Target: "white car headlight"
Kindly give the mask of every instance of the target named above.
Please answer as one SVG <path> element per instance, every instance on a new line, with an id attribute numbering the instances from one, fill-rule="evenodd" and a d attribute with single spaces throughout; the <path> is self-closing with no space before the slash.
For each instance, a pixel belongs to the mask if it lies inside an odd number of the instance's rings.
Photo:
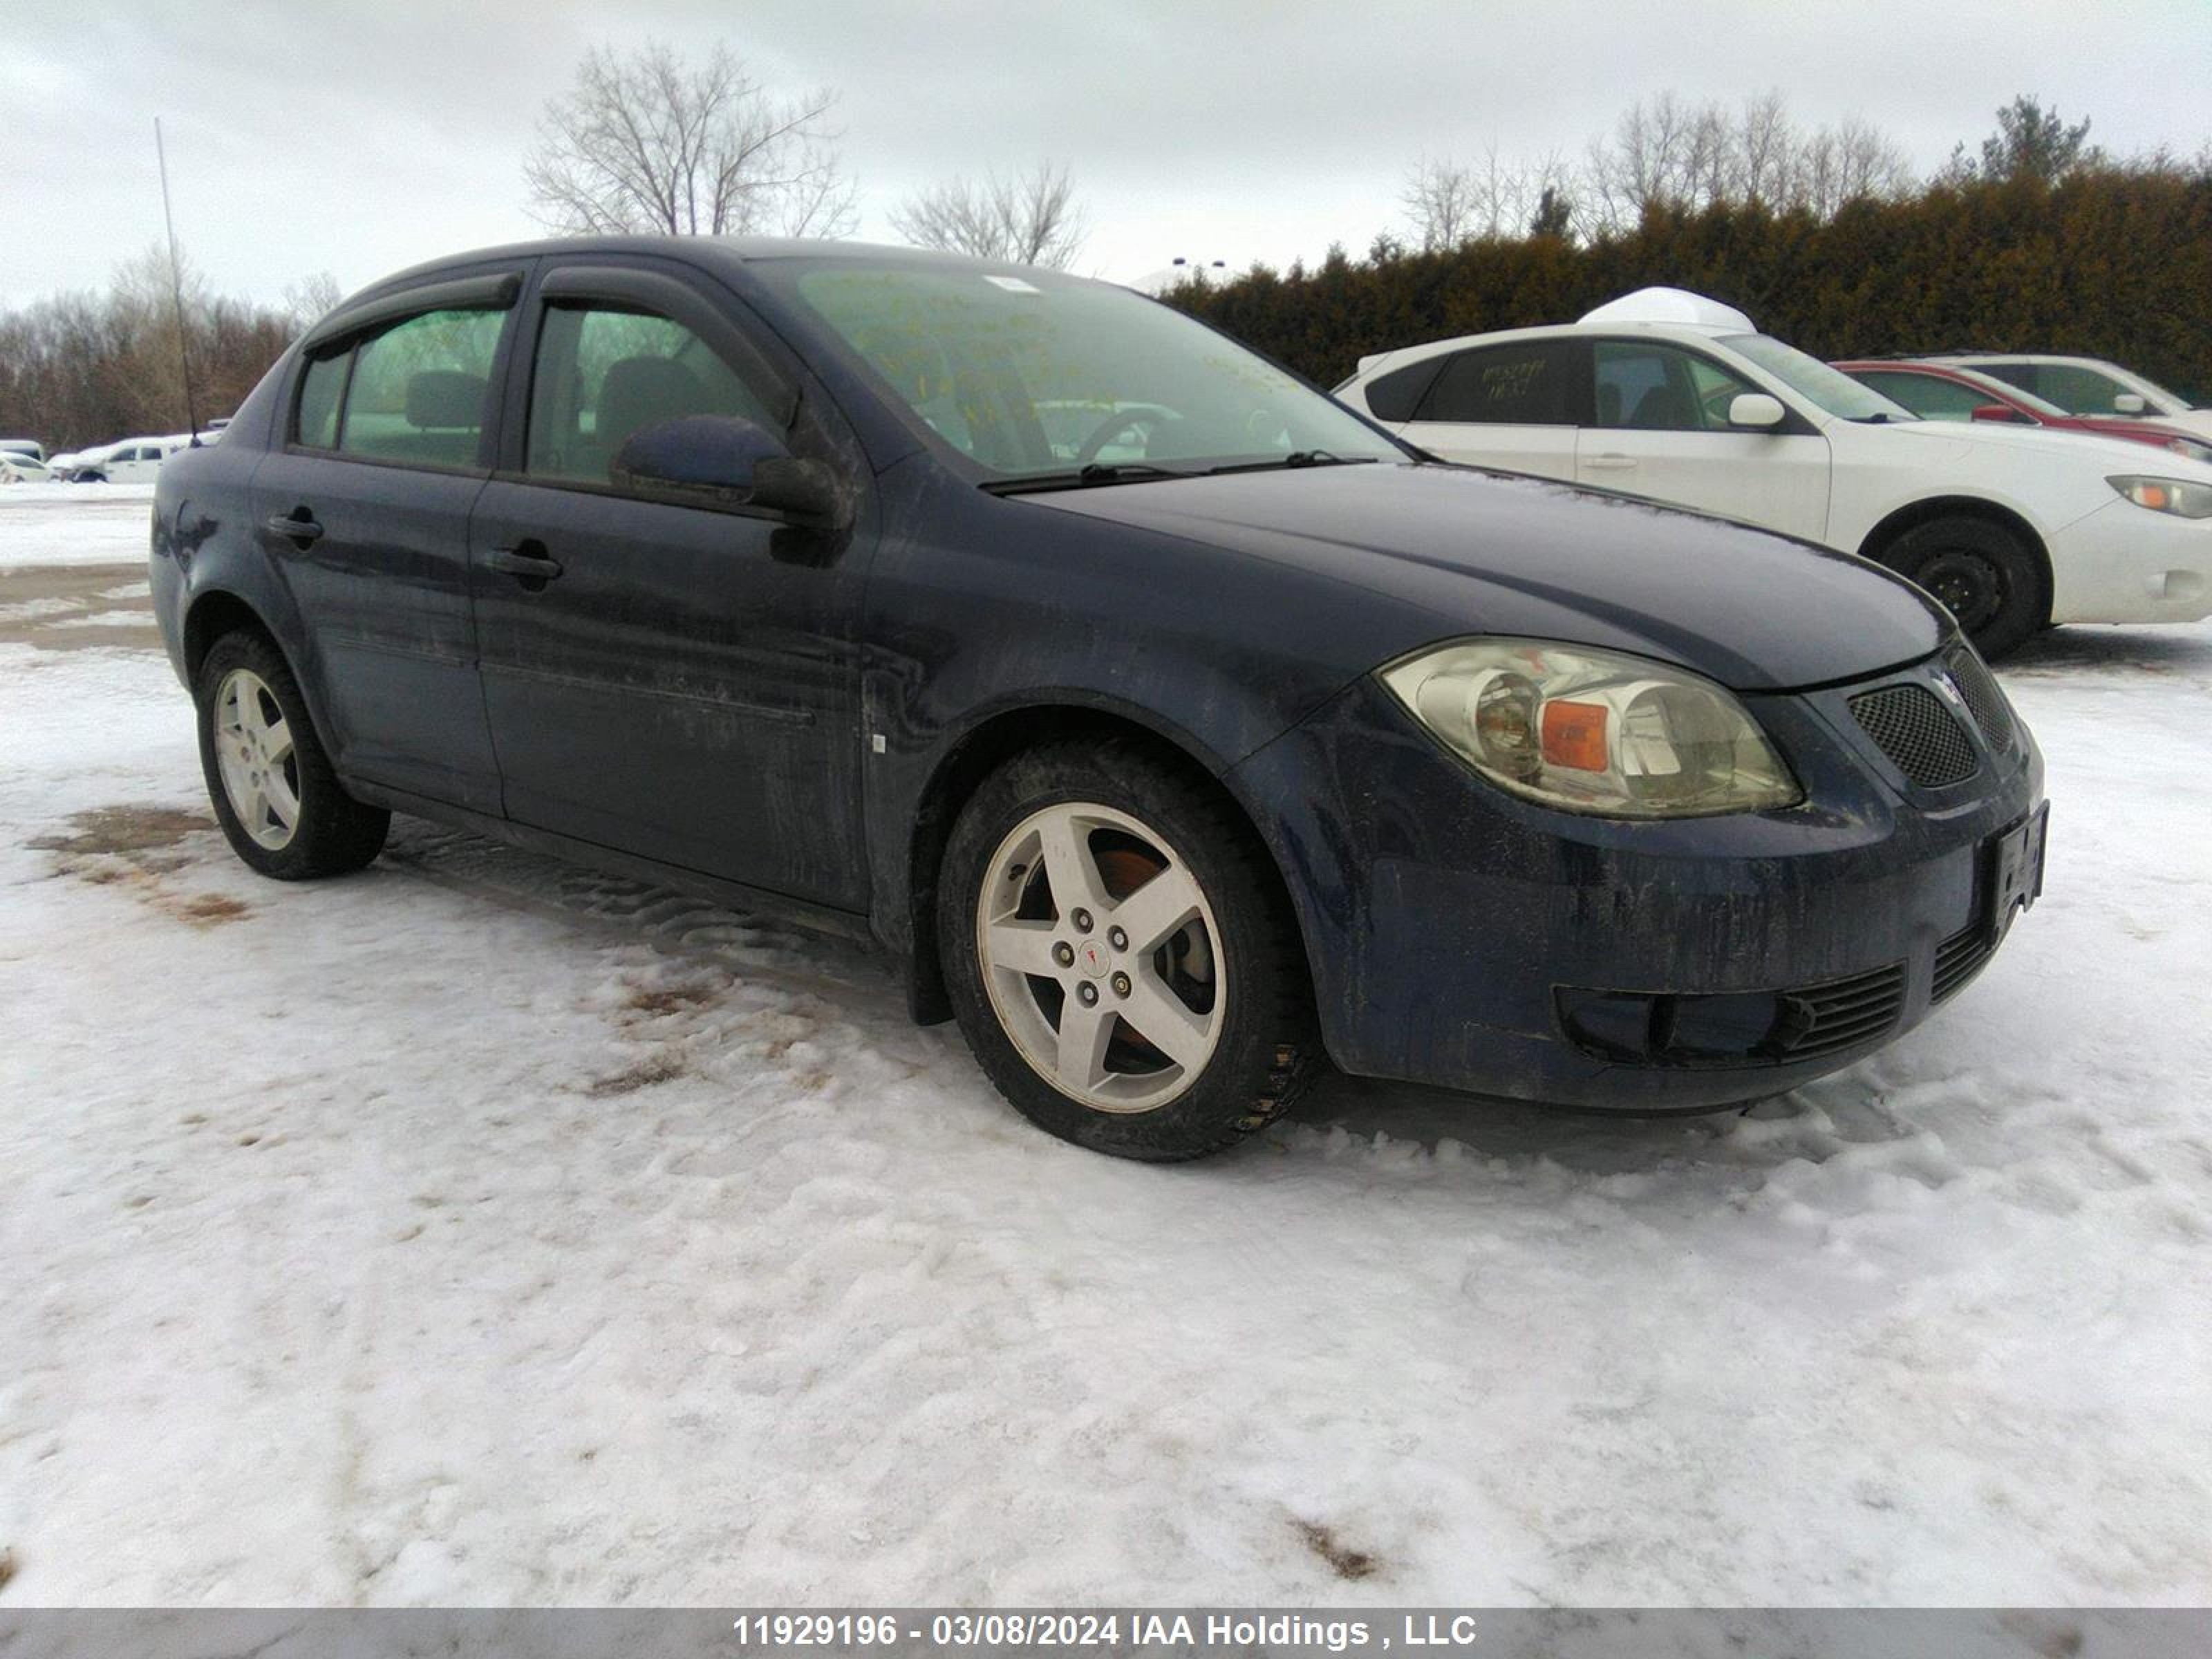
<path id="1" fill-rule="evenodd" d="M 2108 477 L 2107 483 L 2125 498 L 2139 507 L 2195 520 L 2212 517 L 2212 486 L 2196 482 L 2143 476 L 2125 475 Z"/>
<path id="2" fill-rule="evenodd" d="M 1785 807 L 1802 799 L 1802 790 L 1749 714 L 1725 688 L 1684 671 L 1625 653 L 1528 639 L 1491 638 L 1434 647 L 1382 670 L 1382 679 L 1425 726 L 1486 778 L 1515 793 L 1567 811 L 1619 817 L 1649 818 L 1704 816 Z"/>

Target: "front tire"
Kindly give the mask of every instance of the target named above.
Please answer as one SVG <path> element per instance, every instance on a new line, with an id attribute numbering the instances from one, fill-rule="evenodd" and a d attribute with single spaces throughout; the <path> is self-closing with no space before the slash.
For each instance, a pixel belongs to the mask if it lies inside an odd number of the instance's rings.
<path id="1" fill-rule="evenodd" d="M 1226 1148 L 1285 1111 L 1319 1066 L 1306 963 L 1275 873 L 1231 807 L 1203 783 L 1133 744 L 1063 742 L 1011 759 L 977 788 L 955 826 L 939 875 L 938 927 L 944 975 L 960 1025 L 981 1067 L 1015 1108 L 1048 1133 L 1093 1151 L 1156 1163 L 1194 1158 Z"/>
<path id="2" fill-rule="evenodd" d="M 2048 606 L 2042 562 L 2016 533 L 1987 520 L 1963 514 L 1936 518 L 1902 534 L 1884 552 L 1879 561 L 1927 590 L 1946 606 L 1985 659 L 1993 660 L 2015 649 L 2045 626 Z"/>
<path id="3" fill-rule="evenodd" d="M 289 666 L 274 644 L 259 633 L 240 630 L 218 639 L 202 663 L 195 684 L 200 753 L 211 804 L 232 848 L 245 863 L 264 875 L 283 880 L 309 879 L 351 872 L 375 859 L 389 830 L 390 812 L 354 801 L 340 786 Z"/>

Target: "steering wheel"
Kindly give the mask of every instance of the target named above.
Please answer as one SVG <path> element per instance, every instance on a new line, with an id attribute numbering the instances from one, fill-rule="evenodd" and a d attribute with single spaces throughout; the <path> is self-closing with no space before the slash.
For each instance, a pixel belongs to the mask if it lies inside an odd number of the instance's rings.
<path id="1" fill-rule="evenodd" d="M 1156 424 L 1173 417 L 1165 410 L 1154 407 L 1115 410 L 1096 427 L 1079 448 L 1076 459 L 1079 466 L 1094 463 L 1110 441 L 1125 432 Z"/>

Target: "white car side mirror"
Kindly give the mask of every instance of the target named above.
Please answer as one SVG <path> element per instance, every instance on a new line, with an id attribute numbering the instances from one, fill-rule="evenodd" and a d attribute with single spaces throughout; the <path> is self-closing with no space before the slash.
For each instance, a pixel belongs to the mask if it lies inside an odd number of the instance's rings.
<path id="1" fill-rule="evenodd" d="M 2114 396 L 2112 406 L 2115 411 L 2121 414 L 2132 416 L 2143 414 L 2148 407 L 2146 399 L 2140 395 L 2130 392 L 2123 392 Z"/>
<path id="2" fill-rule="evenodd" d="M 1737 395 L 1729 404 L 1729 421 L 1731 428 L 1771 428 L 1782 425 L 1787 413 L 1780 400 L 1768 394 L 1753 392 Z"/>

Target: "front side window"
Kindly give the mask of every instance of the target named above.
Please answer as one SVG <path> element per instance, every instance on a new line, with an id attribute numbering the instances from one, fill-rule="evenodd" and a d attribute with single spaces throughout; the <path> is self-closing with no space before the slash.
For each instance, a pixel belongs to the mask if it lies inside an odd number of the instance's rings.
<path id="1" fill-rule="evenodd" d="M 1618 429 L 1708 432 L 1729 430 L 1729 410 L 1735 398 L 1758 390 L 1751 383 L 1688 351 L 1658 343 L 1600 341 L 1594 347 L 1595 425 Z"/>
<path id="2" fill-rule="evenodd" d="M 2105 373 L 2075 364 L 2039 364 L 2031 366 L 2033 375 L 2031 389 L 2073 414 L 2090 416 L 2117 414 L 2115 399 L 2136 389 Z M 2160 409 L 2157 398 L 2146 398 L 2147 412 L 2164 413 L 2187 407 L 2179 399 L 2172 398 L 2170 409 Z"/>
<path id="3" fill-rule="evenodd" d="M 533 368 L 526 471 L 540 478 L 605 485 L 611 482 L 611 465 L 629 437 L 648 426 L 692 415 L 739 416 L 779 432 L 783 428 L 768 398 L 689 328 L 659 316 L 611 307 L 582 306 L 550 308 L 542 326 Z"/>
<path id="4" fill-rule="evenodd" d="M 1575 425 L 1574 373 L 1581 348 L 1574 343 L 1540 341 L 1468 350 L 1452 356 L 1431 389 L 1416 417 L 1421 422 L 1565 426 Z"/>
<path id="5" fill-rule="evenodd" d="M 761 276 L 789 288 L 886 388 L 896 410 L 999 481 L 1061 476 L 1087 465 L 1143 464 L 1176 471 L 1281 464 L 1293 455 L 1348 461 L 1405 459 L 1405 453 L 1348 410 L 1200 323 L 1123 289 L 1036 271 L 1012 274 L 842 260 L 761 262 Z"/>
<path id="6" fill-rule="evenodd" d="M 472 310 L 429 312 L 409 319 L 357 343 L 343 397 L 334 448 L 344 454 L 455 468 L 475 466 L 491 396 L 490 376 L 507 313 Z"/>

